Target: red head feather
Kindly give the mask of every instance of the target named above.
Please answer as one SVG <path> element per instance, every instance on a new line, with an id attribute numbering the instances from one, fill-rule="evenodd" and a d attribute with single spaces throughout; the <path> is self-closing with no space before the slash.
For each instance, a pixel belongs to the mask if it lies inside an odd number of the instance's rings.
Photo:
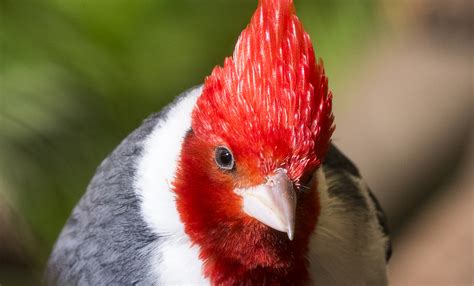
<path id="1" fill-rule="evenodd" d="M 293 0 L 260 0 L 258 7 L 248 26 L 239 37 L 233 56 L 225 60 L 224 67 L 215 67 L 211 75 L 206 78 L 204 88 L 193 113 L 192 126 L 196 136 L 216 145 L 220 144 L 229 146 L 233 151 L 238 163 L 239 157 L 250 158 L 259 158 L 258 169 L 261 175 L 265 175 L 279 167 L 285 167 L 293 180 L 299 180 L 305 171 L 317 167 L 325 155 L 334 128 L 331 107 L 332 94 L 328 89 L 328 81 L 321 61 L 316 62 L 313 48 L 309 36 L 304 30 L 294 11 Z"/>

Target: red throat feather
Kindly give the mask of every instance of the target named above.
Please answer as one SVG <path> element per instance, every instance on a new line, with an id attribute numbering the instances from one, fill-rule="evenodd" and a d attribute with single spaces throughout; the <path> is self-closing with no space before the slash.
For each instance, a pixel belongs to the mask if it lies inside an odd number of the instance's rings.
<path id="1" fill-rule="evenodd" d="M 258 7 L 249 24 L 239 37 L 233 56 L 225 59 L 224 67 L 215 67 L 211 75 L 206 78 L 203 91 L 192 116 L 192 127 L 196 136 L 212 144 L 223 144 L 229 146 L 237 156 L 259 158 L 259 169 L 263 176 L 278 167 L 285 167 L 291 179 L 298 181 L 305 171 L 319 166 L 328 148 L 331 136 L 334 129 L 331 107 L 332 94 L 328 89 L 328 81 L 321 61 L 316 62 L 313 48 L 309 36 L 304 30 L 296 14 L 292 0 L 260 0 Z"/>

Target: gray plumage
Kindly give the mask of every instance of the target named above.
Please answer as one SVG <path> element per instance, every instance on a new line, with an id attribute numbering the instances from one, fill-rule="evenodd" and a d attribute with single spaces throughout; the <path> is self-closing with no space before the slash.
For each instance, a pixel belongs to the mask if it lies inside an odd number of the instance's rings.
<path id="1" fill-rule="evenodd" d="M 138 199 L 135 195 L 132 186 L 135 158 L 141 151 L 140 143 L 153 127 L 156 120 L 152 118 L 146 122 L 119 145 L 117 149 L 99 166 L 95 175 L 89 186 L 87 191 L 73 211 L 56 244 L 49 260 L 47 274 L 49 284 L 67 285 L 65 284 L 94 285 L 135 284 L 139 282 L 146 282 L 147 270 L 142 263 L 147 257 L 147 249 L 152 246 L 157 237 L 149 231 L 139 215 L 139 208 Z"/>
<path id="2" fill-rule="evenodd" d="M 143 122 L 141 126 L 132 133 L 102 162 L 88 187 L 86 192 L 72 212 L 54 247 L 48 262 L 46 273 L 46 282 L 50 285 L 133 285 L 137 284 L 148 285 L 152 284 L 155 278 L 150 276 L 149 265 L 145 264 L 151 249 L 158 244 L 158 236 L 152 233 L 145 223 L 140 215 L 139 200 L 133 188 L 133 180 L 136 170 L 137 159 L 141 154 L 143 141 L 150 133 L 159 121 L 165 117 L 172 106 L 179 101 L 181 95 L 160 112 L 151 116 Z"/>

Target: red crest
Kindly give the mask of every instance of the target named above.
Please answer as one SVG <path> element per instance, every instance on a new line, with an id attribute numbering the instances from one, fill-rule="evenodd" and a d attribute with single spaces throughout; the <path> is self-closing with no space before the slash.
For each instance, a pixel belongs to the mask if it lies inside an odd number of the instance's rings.
<path id="1" fill-rule="evenodd" d="M 321 61 L 316 62 L 313 48 L 309 36 L 304 30 L 296 14 L 292 0 L 260 0 L 258 7 L 249 24 L 239 37 L 232 57 L 226 58 L 223 67 L 215 67 L 211 75 L 206 78 L 203 90 L 192 116 L 192 127 L 197 137 L 217 145 L 221 144 L 229 146 L 237 156 L 258 158 L 262 174 L 270 172 L 279 167 L 287 168 L 289 177 L 298 181 L 305 171 L 320 165 L 327 150 L 334 127 L 331 106 L 332 95 L 328 88 L 328 81 Z"/>

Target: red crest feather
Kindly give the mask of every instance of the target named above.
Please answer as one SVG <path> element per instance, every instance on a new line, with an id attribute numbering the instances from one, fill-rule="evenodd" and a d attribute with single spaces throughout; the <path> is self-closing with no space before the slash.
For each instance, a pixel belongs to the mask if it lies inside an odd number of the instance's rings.
<path id="1" fill-rule="evenodd" d="M 237 156 L 259 158 L 259 167 L 263 175 L 279 167 L 286 167 L 290 178 L 298 180 L 308 168 L 318 167 L 327 151 L 334 127 L 331 106 L 332 95 L 328 88 L 328 81 L 321 61 L 316 62 L 313 48 L 309 36 L 304 30 L 296 14 L 292 0 L 260 0 L 258 7 L 249 24 L 239 37 L 232 57 L 226 59 L 223 67 L 215 67 L 211 75 L 206 78 L 202 94 L 198 100 L 192 119 L 192 127 L 197 137 L 214 144 L 221 144 L 229 146 Z"/>

